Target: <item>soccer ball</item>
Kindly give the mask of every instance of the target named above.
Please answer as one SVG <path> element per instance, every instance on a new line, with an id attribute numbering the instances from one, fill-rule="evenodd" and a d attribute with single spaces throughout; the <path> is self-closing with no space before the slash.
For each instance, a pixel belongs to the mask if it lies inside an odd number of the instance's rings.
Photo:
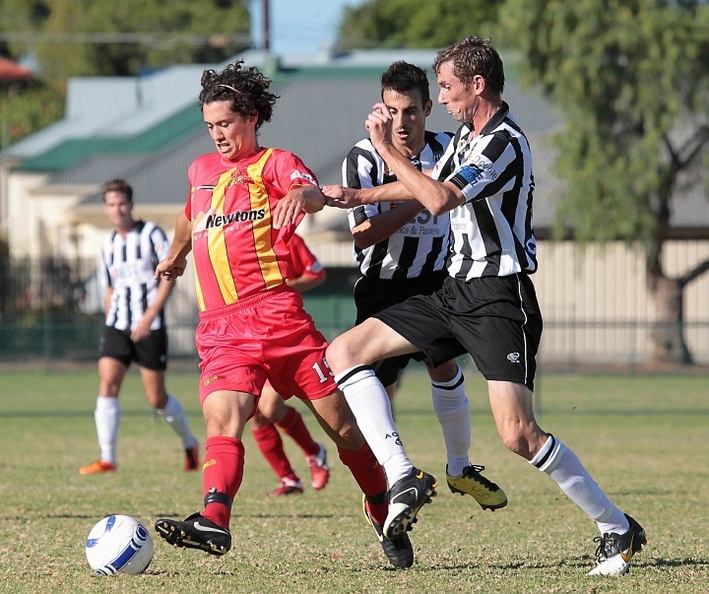
<path id="1" fill-rule="evenodd" d="M 85 550 L 88 563 L 95 572 L 100 575 L 111 575 L 117 573 L 138 574 L 146 570 L 152 560 L 154 547 L 150 534 L 144 525 L 134 518 L 126 515 L 111 515 L 99 521 L 91 530 L 87 537 Z"/>

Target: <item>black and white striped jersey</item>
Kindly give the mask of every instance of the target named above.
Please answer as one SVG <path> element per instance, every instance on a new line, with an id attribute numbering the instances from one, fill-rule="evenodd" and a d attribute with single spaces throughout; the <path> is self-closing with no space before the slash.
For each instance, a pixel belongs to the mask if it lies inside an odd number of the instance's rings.
<path id="1" fill-rule="evenodd" d="M 459 188 L 466 197 L 466 202 L 450 212 L 452 254 L 449 258 L 448 267 L 449 275 L 463 281 L 486 276 L 505 276 L 520 272 L 534 273 L 537 268 L 537 247 L 533 227 L 533 205 L 534 183 L 531 152 L 527 138 L 509 113 L 509 107 L 505 102 L 476 138 L 472 138 L 470 125 L 465 123 L 460 127 L 442 159 L 436 164 L 432 176 L 440 181 L 447 180 Z"/>
<path id="2" fill-rule="evenodd" d="M 449 215 L 433 216 L 428 210 L 424 210 L 387 239 L 365 249 L 354 246 L 354 255 L 358 263 L 361 274 L 370 278 L 389 279 L 417 278 L 443 269 L 449 252 Z M 381 185 L 397 180 L 396 176 L 387 166 L 368 139 L 363 139 L 356 144 L 345 159 L 342 167 L 343 185 L 353 188 L 367 188 Z M 425 147 L 418 156 L 410 161 L 421 171 L 431 170 L 436 162 L 442 157 L 451 139 L 451 133 L 425 131 Z M 401 203 L 381 202 L 376 204 L 359 206 L 348 211 L 348 222 L 351 229 L 368 219 L 394 208 Z"/>
<path id="3" fill-rule="evenodd" d="M 122 331 L 134 328 L 156 296 L 159 283 L 154 277 L 156 265 L 167 256 L 170 244 L 164 231 L 153 222 L 136 221 L 134 226 L 125 237 L 114 231 L 104 242 L 102 249 L 102 285 L 112 288 L 112 296 L 110 306 L 106 316 L 105 324 Z M 155 330 L 165 326 L 164 311 L 152 321 L 151 330 Z"/>

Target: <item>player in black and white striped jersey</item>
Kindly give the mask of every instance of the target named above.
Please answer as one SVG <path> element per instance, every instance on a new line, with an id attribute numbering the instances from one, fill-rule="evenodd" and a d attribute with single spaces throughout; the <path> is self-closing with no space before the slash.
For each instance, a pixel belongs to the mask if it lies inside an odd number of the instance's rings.
<path id="1" fill-rule="evenodd" d="M 397 280 L 425 277 L 444 271 L 448 250 L 449 217 L 447 213 L 440 216 L 433 216 L 419 204 L 408 207 L 402 202 L 382 202 L 374 204 L 358 206 L 348 211 L 348 223 L 355 239 L 354 250 L 361 274 L 368 279 Z M 387 103 L 402 119 L 397 147 L 419 171 L 429 171 L 442 156 L 452 137 L 450 133 L 415 129 L 425 127 L 425 118 L 430 114 L 431 102 L 428 98 L 427 109 L 422 109 L 420 94 L 409 90 L 392 92 L 388 89 L 382 92 L 390 99 Z M 363 139 L 356 144 L 343 163 L 343 185 L 352 188 L 373 187 L 396 181 L 396 177 L 372 145 L 370 139 Z M 376 234 L 370 229 L 383 217 L 388 227 Z M 402 99 L 408 104 L 402 109 L 392 106 L 394 102 Z M 374 219 L 397 208 L 400 210 Z M 398 226 L 395 230 L 385 237 L 386 233 Z"/>
<path id="2" fill-rule="evenodd" d="M 149 321 L 144 317 L 150 303 L 155 304 L 160 285 L 154 278 L 154 267 L 164 255 L 165 249 L 169 244 L 165 232 L 152 221 L 133 221 L 130 231 L 126 234 L 115 229 L 102 245 L 102 263 L 101 270 L 103 285 L 111 289 L 111 297 L 106 314 L 105 324 L 119 331 L 131 330 L 139 321 Z M 160 309 L 150 322 L 149 330 L 158 330 L 165 327 L 164 309 Z M 108 208 L 112 206 L 107 202 Z"/>
<path id="3" fill-rule="evenodd" d="M 366 365 L 387 356 L 423 351 L 431 365 L 469 351 L 487 381 L 489 401 L 498 431 L 506 447 L 549 476 L 598 527 L 596 565 L 588 575 L 620 575 L 628 572 L 630 559 L 647 543 L 644 528 L 611 501 L 568 446 L 539 426 L 534 414 L 533 397 L 536 360 L 543 324 L 531 276 L 538 266 L 532 221 L 534 185 L 530 144 L 502 98 L 505 77 L 502 60 L 489 40 L 478 37 L 467 37 L 438 52 L 434 63 L 439 91 L 438 100 L 461 125 L 454 141 L 428 177 L 422 174 L 400 155 L 393 139 L 393 119 L 385 104 L 376 105 L 365 123 L 373 143 L 400 181 L 368 190 L 325 187 L 328 204 L 349 207 L 382 200 L 417 200 L 436 213 L 451 212 L 452 253 L 444 286 L 430 295 L 416 296 L 377 315 L 333 340 L 327 352 L 328 361 L 367 441 L 387 472 L 400 480 L 389 488 L 389 514 L 386 527 L 410 528 L 422 506 L 427 502 L 431 476 L 414 468 L 400 441 L 387 438 L 398 433 L 391 416 L 387 417 L 386 393 Z"/>
<path id="4" fill-rule="evenodd" d="M 120 414 L 118 397 L 125 374 L 133 360 L 139 366 L 146 397 L 148 401 L 181 438 L 185 459 L 185 470 L 197 470 L 199 466 L 199 449 L 197 441 L 191 431 L 180 402 L 165 390 L 165 373 L 167 365 L 167 335 L 164 308 L 175 284 L 154 279 L 156 265 L 168 254 L 169 242 L 164 231 L 156 223 L 133 220 L 133 188 L 124 180 L 112 180 L 103 185 L 104 211 L 115 227 L 103 245 L 100 271 L 106 291 L 104 300 L 105 324 L 99 348 L 99 393 L 94 414 L 101 458 L 79 470 L 82 475 L 117 471 L 116 446 Z"/>
<path id="5" fill-rule="evenodd" d="M 418 201 L 398 202 L 387 201 L 353 207 L 348 212 L 348 220 L 354 241 L 354 249 L 361 276 L 355 284 L 354 295 L 357 312 L 356 325 L 390 306 L 404 301 L 411 296 L 430 293 L 440 288 L 446 276 L 446 261 L 449 254 L 449 214 L 433 215 Z M 481 474 L 484 467 L 471 464 L 469 457 L 471 442 L 470 412 L 463 374 L 454 359 L 427 368 L 430 377 L 433 406 L 442 429 L 447 452 L 447 471 L 456 492 L 470 494 L 485 509 L 498 509 L 508 504 L 504 491 Z M 381 97 L 393 119 L 392 139 L 395 147 L 418 171 L 430 171 L 444 154 L 453 134 L 426 130 L 426 119 L 430 114 L 432 104 L 426 71 L 414 65 L 400 60 L 391 65 L 381 76 Z M 342 173 L 345 186 L 358 189 L 380 186 L 398 180 L 368 138 L 357 143 L 344 160 Z M 413 359 L 421 360 L 422 355 L 413 353 L 377 361 L 371 366 L 392 400 L 401 370 Z"/>

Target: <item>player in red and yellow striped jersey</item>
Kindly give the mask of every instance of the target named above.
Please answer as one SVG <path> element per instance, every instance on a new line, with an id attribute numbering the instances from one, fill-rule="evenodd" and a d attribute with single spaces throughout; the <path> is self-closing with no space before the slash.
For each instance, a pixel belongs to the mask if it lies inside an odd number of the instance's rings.
<path id="1" fill-rule="evenodd" d="M 277 96 L 269 91 L 270 82 L 255 67 L 243 68 L 239 61 L 220 72 L 205 70 L 199 99 L 203 117 L 217 151 L 197 158 L 189 168 L 190 193 L 185 209 L 178 215 L 174 239 L 167 257 L 156 269 L 156 275 L 171 280 L 184 274 L 188 252 L 193 251 L 200 321 L 196 333 L 196 343 L 201 362 L 200 396 L 207 434 L 203 473 L 204 510 L 181 521 L 160 518 L 155 524 L 159 534 L 171 544 L 222 556 L 231 546 L 231 506 L 243 476 L 244 450 L 241 440 L 245 424 L 253 414 L 266 379 L 279 394 L 301 397 L 337 446 L 341 460 L 350 470 L 367 499 L 370 519 L 383 525 L 388 513 L 385 474 L 365 441 L 341 392 L 337 388 L 324 358 L 327 342 L 304 309 L 300 294 L 286 283 L 293 269 L 288 243 L 304 214 L 320 211 L 326 201 L 312 172 L 293 153 L 259 146 L 258 129 L 270 119 Z M 379 538 L 390 562 L 397 567 L 411 567 L 414 553 L 406 533 L 393 539 Z"/>
<path id="2" fill-rule="evenodd" d="M 303 485 L 286 454 L 280 432 L 290 436 L 304 453 L 311 477 L 311 484 L 314 490 L 321 490 L 326 486 L 330 474 L 325 446 L 314 440 L 297 409 L 285 403 L 283 399 L 267 381 L 258 402 L 258 409 L 250 422 L 253 437 L 259 449 L 279 479 L 279 486 L 268 494 L 271 496 L 282 496 L 303 493 Z M 292 264 L 292 277 L 287 280 L 288 285 L 301 293 L 308 291 L 320 285 L 325 281 L 327 274 L 326 270 L 299 235 L 294 233 L 289 242 Z"/>

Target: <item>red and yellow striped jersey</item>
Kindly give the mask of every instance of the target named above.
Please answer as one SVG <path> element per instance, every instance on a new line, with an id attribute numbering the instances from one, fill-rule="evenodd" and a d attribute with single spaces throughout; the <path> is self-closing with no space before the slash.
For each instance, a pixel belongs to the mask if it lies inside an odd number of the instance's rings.
<path id="1" fill-rule="evenodd" d="M 287 278 L 293 278 L 293 267 L 288 243 L 295 230 L 296 224 L 276 230 L 272 226 L 272 210 L 278 201 L 294 186 L 310 184 L 317 185 L 316 177 L 295 154 L 277 149 L 269 148 L 261 150 L 249 157 L 236 161 L 228 161 L 216 153 L 200 156 L 190 166 L 188 174 L 191 189 L 184 213 L 192 223 L 192 244 L 199 311 L 207 311 L 233 304 L 243 299 L 284 285 Z"/>

